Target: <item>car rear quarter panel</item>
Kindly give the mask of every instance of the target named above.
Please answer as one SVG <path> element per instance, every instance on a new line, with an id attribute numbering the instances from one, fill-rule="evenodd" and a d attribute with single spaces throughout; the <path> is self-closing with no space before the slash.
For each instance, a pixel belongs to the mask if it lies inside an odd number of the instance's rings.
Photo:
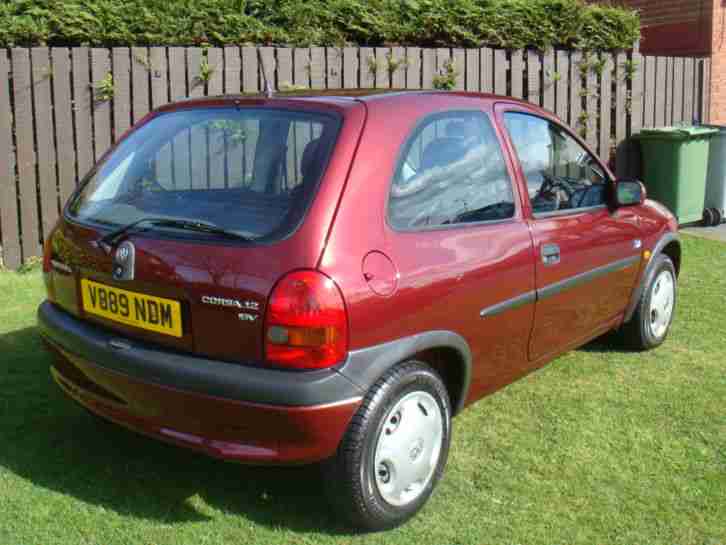
<path id="1" fill-rule="evenodd" d="M 428 331 L 449 330 L 463 336 L 470 346 L 473 363 L 469 402 L 512 381 L 528 371 L 526 348 L 534 311 L 534 304 L 526 304 L 510 311 L 482 319 L 479 312 L 485 308 L 534 290 L 533 252 L 530 235 L 519 205 L 514 219 L 506 222 L 405 233 L 393 231 L 386 221 L 386 209 L 389 187 L 401 147 L 416 125 L 426 115 L 445 110 L 474 110 L 491 112 L 491 100 L 459 96 L 429 94 L 403 96 L 395 100 L 368 102 L 368 118 L 356 157 L 320 268 L 336 280 L 345 295 L 350 325 L 350 349 L 360 349 Z M 381 251 L 392 259 L 399 274 L 396 293 L 386 297 L 374 294 L 365 279 L 361 267 L 364 256 L 372 250 Z M 520 191 L 514 186 L 516 201 Z"/>

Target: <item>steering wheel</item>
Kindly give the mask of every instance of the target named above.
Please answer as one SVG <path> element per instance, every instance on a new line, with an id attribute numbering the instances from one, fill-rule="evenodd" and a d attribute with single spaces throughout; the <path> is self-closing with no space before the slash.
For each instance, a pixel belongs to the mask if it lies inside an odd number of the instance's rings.
<path id="1" fill-rule="evenodd" d="M 554 210 L 559 210 L 562 203 L 565 202 L 569 202 L 575 191 L 568 183 L 545 172 L 541 172 L 544 181 L 540 187 L 535 198 L 544 198 L 554 203 Z M 560 192 L 559 189 L 567 196 L 565 200 L 562 199 Z"/>
<path id="2" fill-rule="evenodd" d="M 545 172 L 540 172 L 544 179 L 544 180 L 538 192 L 543 194 L 547 193 L 556 194 L 556 189 L 560 189 L 567 195 L 568 201 L 575 191 L 570 184 Z"/>

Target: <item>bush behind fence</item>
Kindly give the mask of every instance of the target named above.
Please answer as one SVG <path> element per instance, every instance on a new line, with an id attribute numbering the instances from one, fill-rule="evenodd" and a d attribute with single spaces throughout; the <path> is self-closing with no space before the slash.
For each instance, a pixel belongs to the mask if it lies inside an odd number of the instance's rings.
<path id="1" fill-rule="evenodd" d="M 435 85 L 461 90 L 509 95 L 529 101 L 552 111 L 578 130 L 603 159 L 617 161 L 617 170 L 623 173 L 637 169 L 637 156 L 623 143 L 642 128 L 708 119 L 709 102 L 710 60 L 698 58 L 642 57 L 638 50 L 613 54 L 565 50 L 525 50 L 394 47 L 342 47 L 278 48 L 229 46 L 222 48 L 180 47 L 56 48 L 17 48 L 0 51 L 0 232 L 4 265 L 15 269 L 27 259 L 41 255 L 42 243 L 59 216 L 62 205 L 93 164 L 131 126 L 152 109 L 179 98 L 261 92 L 265 77 L 277 89 L 395 88 L 400 89 L 432 89 Z"/>

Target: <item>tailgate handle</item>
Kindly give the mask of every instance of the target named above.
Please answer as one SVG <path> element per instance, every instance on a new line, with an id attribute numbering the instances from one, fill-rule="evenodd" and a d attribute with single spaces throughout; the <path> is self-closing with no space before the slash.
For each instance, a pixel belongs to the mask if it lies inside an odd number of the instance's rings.
<path id="1" fill-rule="evenodd" d="M 543 264 L 547 266 L 555 265 L 560 263 L 560 247 L 556 244 L 542 244 L 541 255 Z"/>

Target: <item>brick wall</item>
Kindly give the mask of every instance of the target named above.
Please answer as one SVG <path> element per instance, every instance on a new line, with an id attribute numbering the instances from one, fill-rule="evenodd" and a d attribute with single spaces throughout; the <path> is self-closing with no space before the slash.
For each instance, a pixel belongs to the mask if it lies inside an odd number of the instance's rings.
<path id="1" fill-rule="evenodd" d="M 644 54 L 651 55 L 701 55 L 710 53 L 712 45 L 711 34 L 711 19 L 713 3 L 717 2 L 720 6 L 720 0 L 620 0 L 616 3 L 639 10 L 641 16 L 643 37 L 641 47 Z"/>
<path id="2" fill-rule="evenodd" d="M 711 38 L 712 42 L 711 85 L 711 105 L 710 110 L 711 118 L 711 122 L 723 124 L 726 123 L 726 22 L 724 18 L 726 17 L 726 11 L 722 5 L 722 0 L 709 0 L 712 4 L 713 13 Z"/>
<path id="3" fill-rule="evenodd" d="M 710 0 L 698 1 L 700 0 L 621 0 L 623 4 L 637 10 L 641 13 L 641 19 L 643 26 L 648 26 L 697 21 L 704 15 L 707 10 Z"/>
<path id="4" fill-rule="evenodd" d="M 711 55 L 710 78 L 710 123 L 726 124 L 726 15 L 725 0 L 618 0 L 614 3 L 636 9 L 640 12 L 643 29 L 642 52 L 647 55 L 681 55 L 685 56 L 704 55 Z"/>

